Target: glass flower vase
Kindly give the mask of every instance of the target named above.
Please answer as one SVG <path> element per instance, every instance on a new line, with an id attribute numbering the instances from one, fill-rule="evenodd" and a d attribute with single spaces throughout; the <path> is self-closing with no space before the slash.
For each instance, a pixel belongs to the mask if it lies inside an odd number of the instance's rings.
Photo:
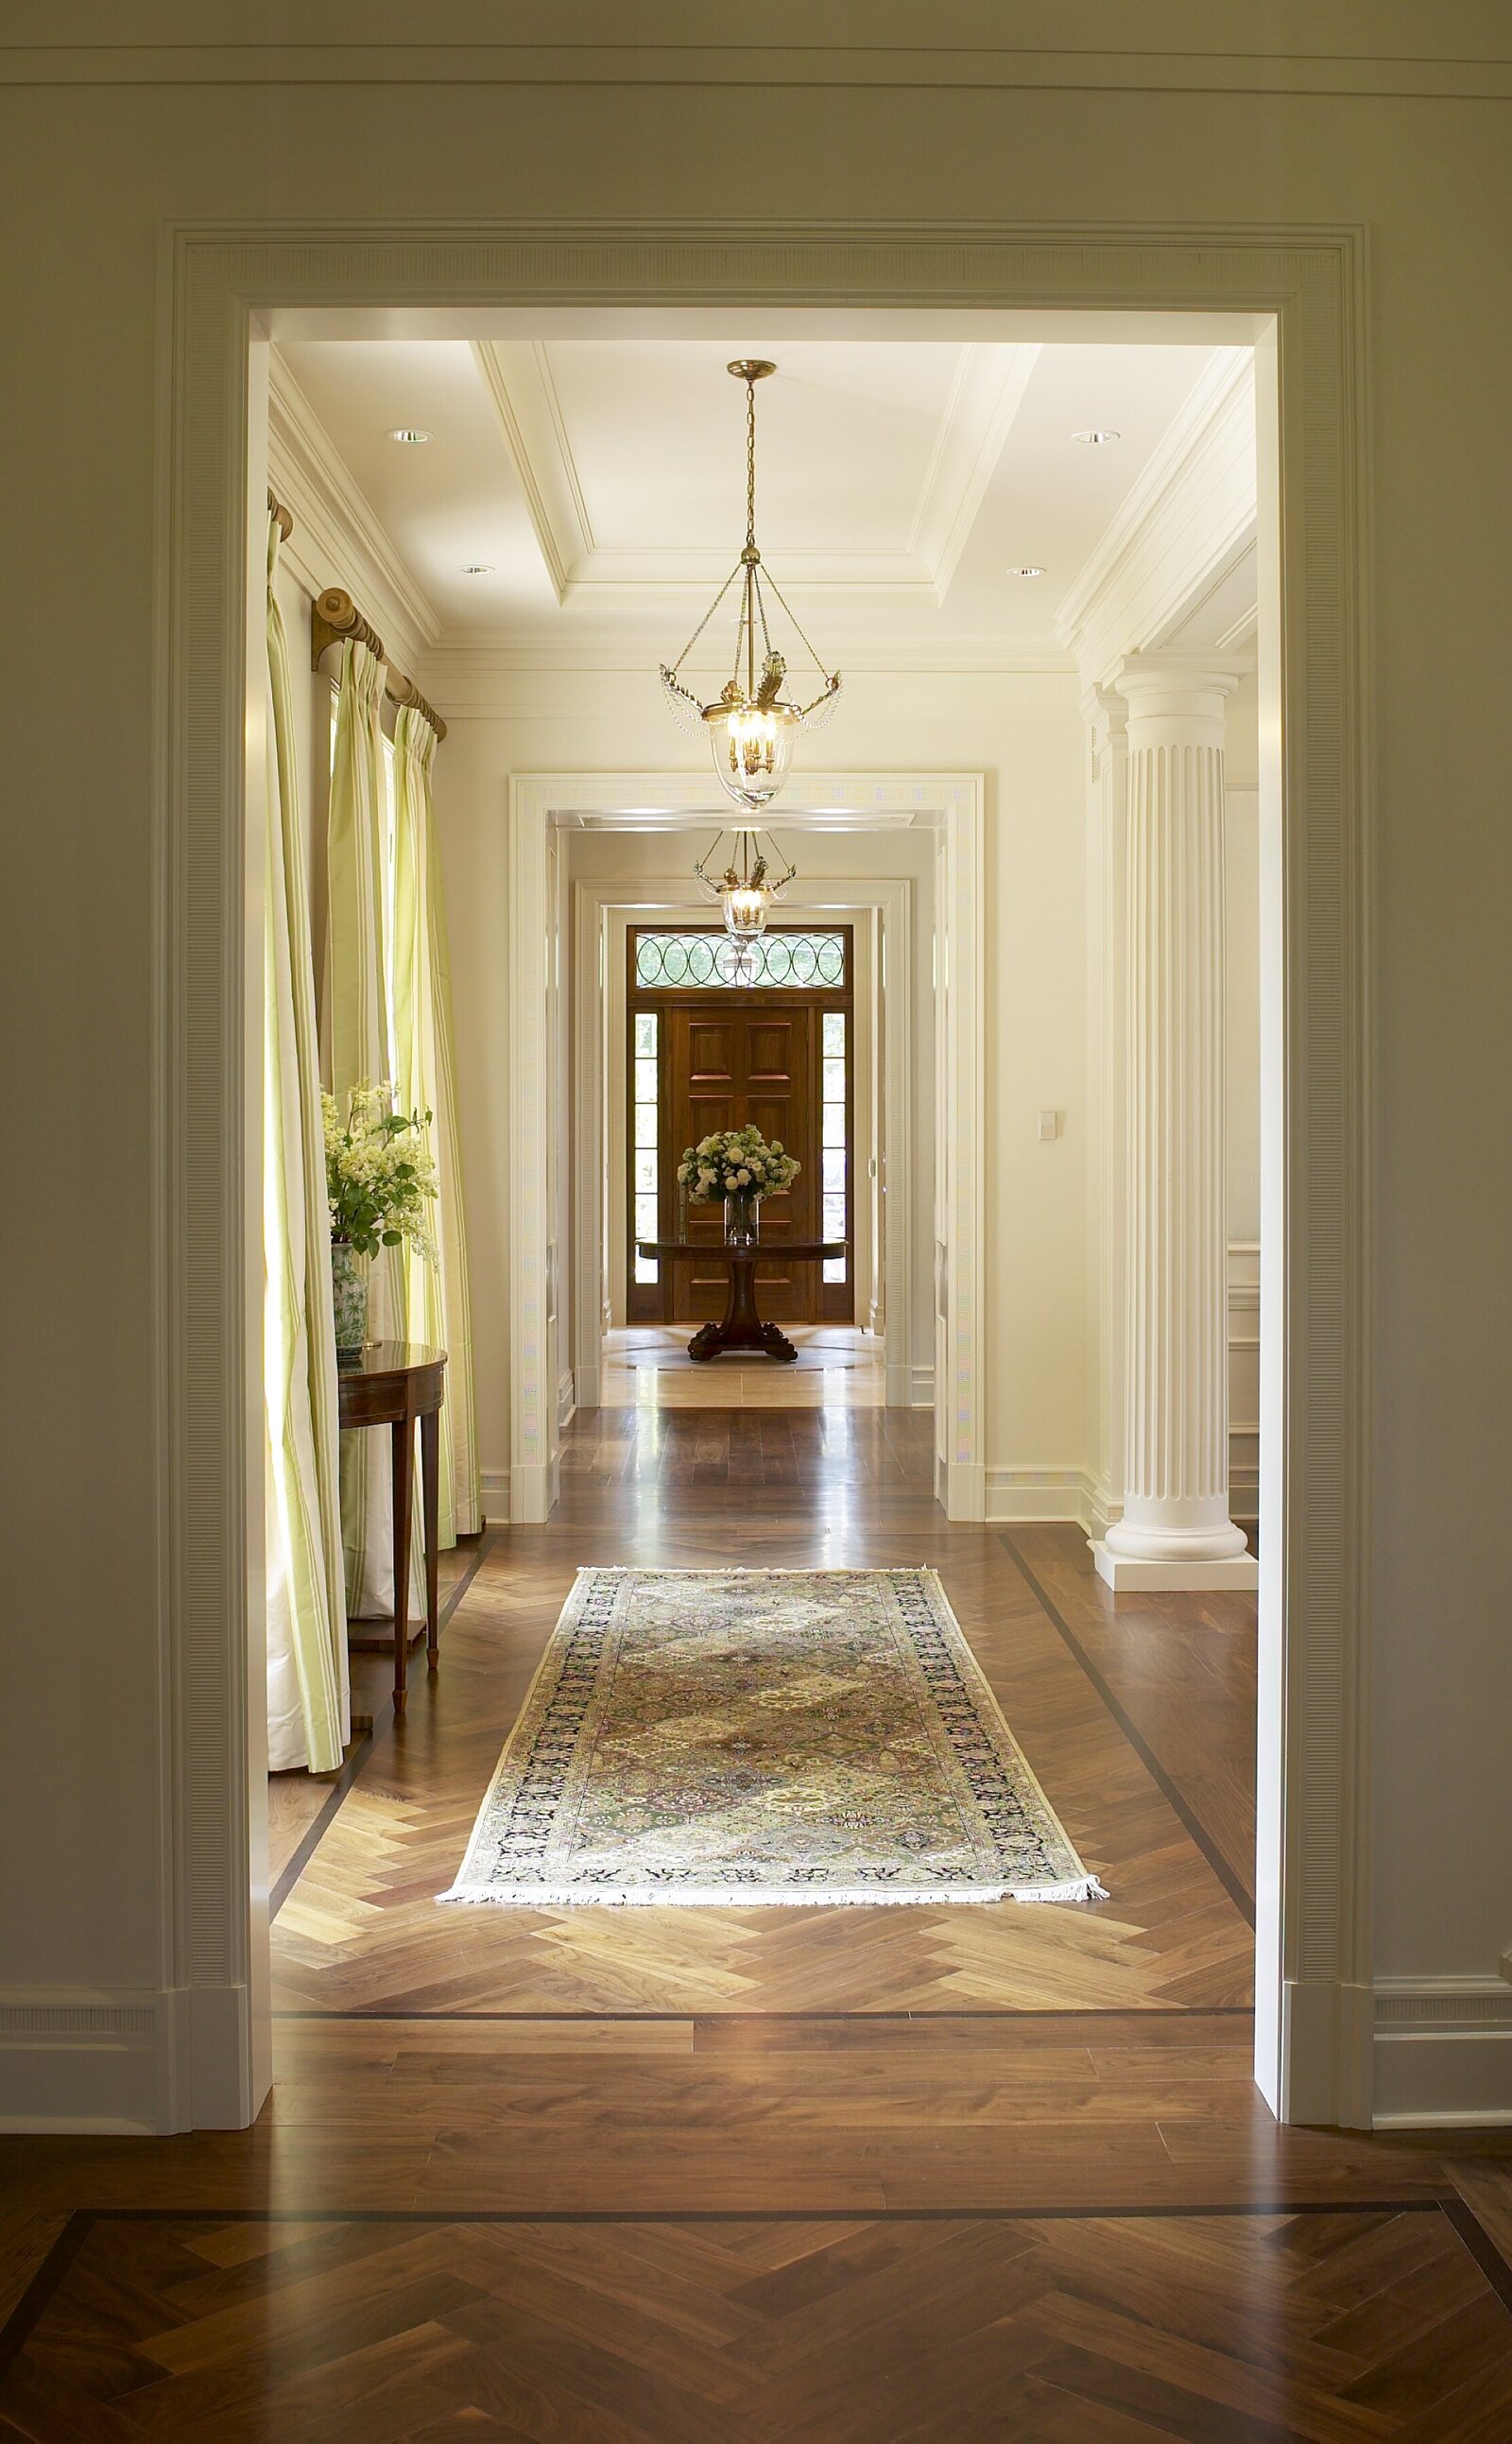
<path id="1" fill-rule="evenodd" d="M 727 1244 L 732 1246 L 747 1246 L 755 1244 L 759 1237 L 760 1194 L 754 1189 L 737 1189 L 727 1194 L 725 1199 L 725 1235 Z"/>
<path id="2" fill-rule="evenodd" d="M 352 1368 L 360 1364 L 366 1339 L 369 1288 L 368 1261 L 345 1241 L 333 1241 L 331 1249 L 335 1337 L 338 1365 Z"/>

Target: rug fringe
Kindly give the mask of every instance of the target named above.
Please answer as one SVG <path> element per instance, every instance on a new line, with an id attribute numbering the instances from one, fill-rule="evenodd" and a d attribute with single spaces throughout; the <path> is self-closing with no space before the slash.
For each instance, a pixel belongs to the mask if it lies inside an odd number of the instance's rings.
<path id="1" fill-rule="evenodd" d="M 576 1888 L 468 1887 L 457 1885 L 435 1897 L 437 1905 L 499 1906 L 558 1910 L 579 1907 L 625 1908 L 668 1907 L 870 1907 L 981 1905 L 1008 1901 L 1023 1904 L 1070 1903 L 1107 1899 L 1111 1897 L 1097 1877 L 1089 1875 L 1050 1886 L 890 1890 L 832 1889 L 798 1893 L 733 1887 L 701 1887 L 675 1893 L 658 1890 L 615 1893 Z"/>

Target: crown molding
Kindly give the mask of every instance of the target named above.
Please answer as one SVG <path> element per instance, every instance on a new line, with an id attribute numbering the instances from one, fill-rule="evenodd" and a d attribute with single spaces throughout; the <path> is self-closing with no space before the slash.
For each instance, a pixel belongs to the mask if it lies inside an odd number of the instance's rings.
<path id="1" fill-rule="evenodd" d="M 1110 662 L 1130 651 L 1156 648 L 1193 616 L 1252 546 L 1256 515 L 1254 366 L 1252 353 L 1246 348 L 1218 348 L 1060 604 L 1054 630 L 1091 680 L 1102 678 Z"/>
<path id="2" fill-rule="evenodd" d="M 571 41 L 542 41 L 543 16 L 482 0 L 451 0 L 442 36 L 391 0 L 376 0 L 363 22 L 368 39 L 355 55 L 341 13 L 326 0 L 309 0 L 299 9 L 220 0 L 210 42 L 202 0 L 158 0 L 133 12 L 130 42 L 120 40 L 120 9 L 102 0 L 12 0 L 0 76 L 10 83 L 384 84 L 792 86 L 1424 96 L 1485 100 L 1512 93 L 1512 57 L 1503 12 L 1477 0 L 1437 0 L 1404 30 L 1401 13 L 1348 0 L 1314 0 L 1306 9 L 1216 10 L 1209 0 L 1146 0 L 1136 12 L 1123 0 L 1060 0 L 1052 21 L 1057 43 L 1043 41 L 1048 12 L 1025 0 L 950 0 L 931 10 L 926 29 L 910 0 L 873 0 L 863 40 L 802 0 L 771 0 L 757 42 L 734 40 L 684 0 L 655 0 L 630 13 L 613 0 L 589 0 L 572 12 Z"/>
<path id="3" fill-rule="evenodd" d="M 382 637 L 386 654 L 396 664 L 411 670 L 424 649 L 435 644 L 442 633 L 437 616 L 277 348 L 269 351 L 268 470 L 270 486 L 294 517 L 294 532 L 281 548 L 280 561 L 314 597 L 335 583 L 345 586 Z"/>

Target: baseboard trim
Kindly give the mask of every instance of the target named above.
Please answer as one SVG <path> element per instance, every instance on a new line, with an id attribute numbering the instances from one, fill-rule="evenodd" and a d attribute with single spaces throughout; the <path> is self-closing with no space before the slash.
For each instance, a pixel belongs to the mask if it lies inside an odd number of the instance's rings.
<path id="1" fill-rule="evenodd" d="M 1377 1981 L 1374 1990 L 1374 2126 L 1379 2128 L 1505 2126 L 1512 2123 L 1512 1990 L 1501 1977 L 1447 1976 L 1428 1979 Z"/>
<path id="2" fill-rule="evenodd" d="M 933 1367 L 885 1362 L 885 1405 L 890 1408 L 910 1409 L 933 1409 Z"/>
<path id="3" fill-rule="evenodd" d="M 1097 1495 L 1093 1480 L 1084 1470 L 1066 1467 L 987 1467 L 985 1473 L 985 1514 L 987 1521 L 995 1524 L 1074 1523 L 1091 1537 L 1098 1516 Z"/>
<path id="4" fill-rule="evenodd" d="M 197 1996 L 185 1990 L 49 1988 L 0 1988 L 0 2132 L 95 2135 L 167 2135 L 193 2127 L 191 2055 Z M 239 2097 L 226 2112 L 226 2099 L 212 2100 L 224 2109 L 214 2126 L 235 2126 L 246 2118 Z M 212 2126 L 209 2102 L 199 2126 Z"/>
<path id="5" fill-rule="evenodd" d="M 1288 2065 L 1281 2105 L 1281 2120 L 1293 2123 L 1334 2124 L 1369 2130 L 1373 2120 L 1371 2085 L 1373 2068 L 1371 2038 L 1372 1994 L 1368 1987 L 1345 1981 L 1287 1981 L 1282 1987 L 1282 2040 L 1280 2058 Z"/>
<path id="6" fill-rule="evenodd" d="M 555 1458 L 548 1464 L 536 1463 L 507 1470 L 482 1470 L 481 1477 L 485 1512 L 490 1524 L 542 1524 L 547 1519 L 560 1492 L 560 1458 Z"/>
<path id="7" fill-rule="evenodd" d="M 985 1518 L 985 1471 L 980 1463 L 966 1461 L 942 1462 L 936 1457 L 936 1491 L 950 1521 L 980 1522 Z"/>

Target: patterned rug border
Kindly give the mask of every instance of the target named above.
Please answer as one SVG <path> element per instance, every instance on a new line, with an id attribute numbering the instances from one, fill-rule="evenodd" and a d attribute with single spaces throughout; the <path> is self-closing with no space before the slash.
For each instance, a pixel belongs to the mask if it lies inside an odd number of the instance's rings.
<path id="1" fill-rule="evenodd" d="M 435 1898 L 438 1905 L 558 1910 L 582 1908 L 810 1908 L 1061 1904 L 1106 1900 L 1111 1897 L 1097 1877 L 1087 1871 L 1013 1732 L 949 1601 L 938 1570 L 932 1565 L 830 1565 L 819 1570 L 803 1565 L 655 1565 L 597 1564 L 580 1565 L 506 1740 L 478 1811 L 455 1883 Z M 517 1750 L 535 1738 L 541 1727 L 532 1720 L 537 1693 L 555 1663 L 558 1639 L 574 1618 L 584 1593 L 584 1582 L 606 1579 L 816 1578 L 923 1580 L 959 1646 L 959 1659 L 996 1734 L 1037 1800 L 1076 1874 L 1050 1884 L 918 1887 L 903 1890 L 832 1886 L 811 1891 L 721 1884 L 667 1890 L 487 1883 L 470 1878 L 475 1855 L 487 1840 L 494 1798 L 511 1771 Z"/>

